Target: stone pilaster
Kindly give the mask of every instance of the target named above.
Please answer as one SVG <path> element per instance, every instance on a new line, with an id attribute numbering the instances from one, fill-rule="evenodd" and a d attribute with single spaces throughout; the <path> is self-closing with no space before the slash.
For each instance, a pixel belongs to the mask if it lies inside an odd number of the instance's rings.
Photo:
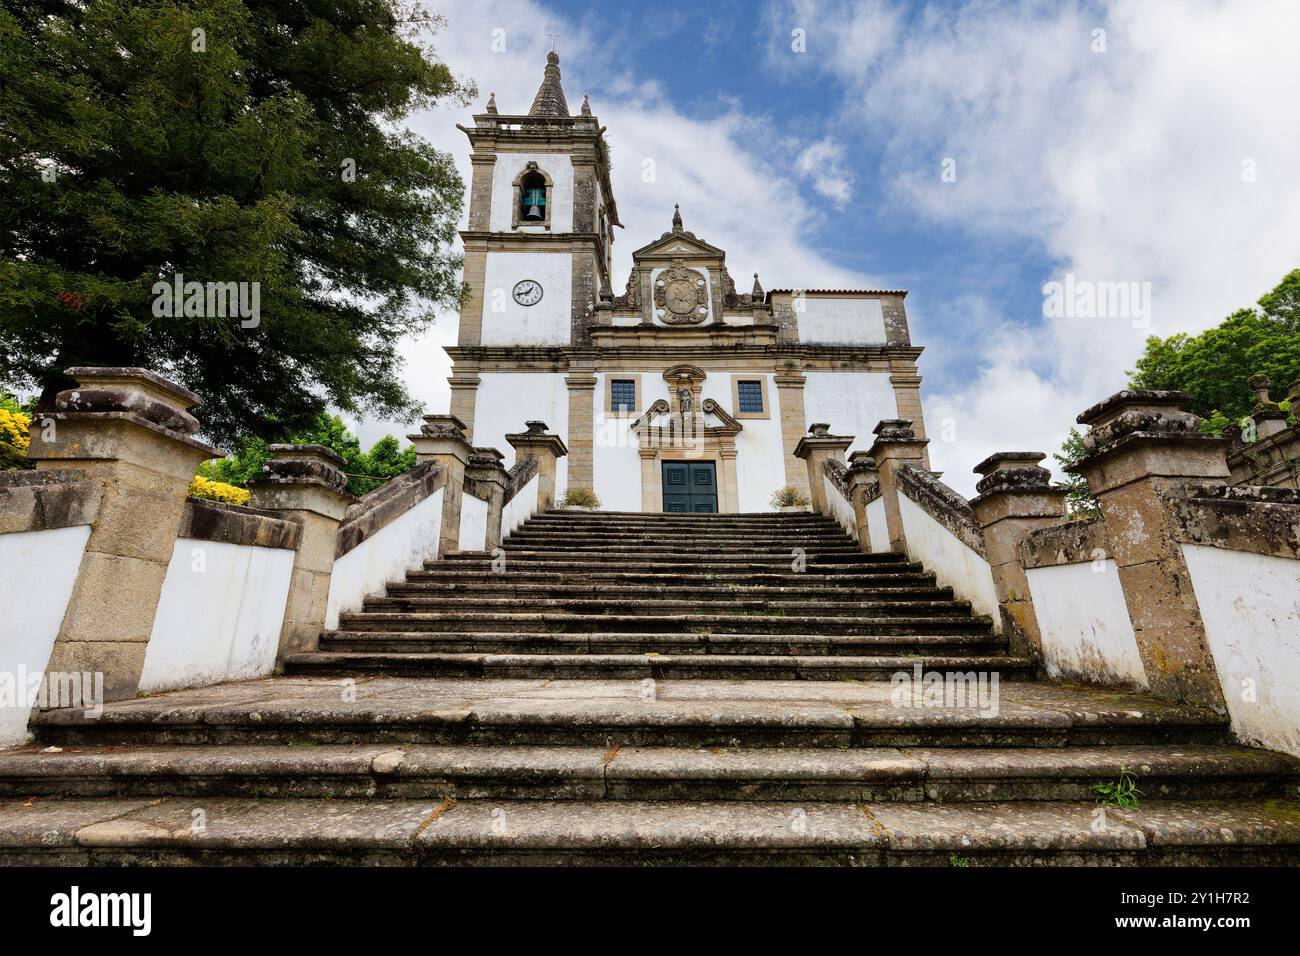
<path id="1" fill-rule="evenodd" d="M 471 168 L 471 177 L 468 228 L 472 231 L 488 231 L 490 227 L 491 202 L 494 170 L 497 158 L 494 153 L 477 151 L 470 154 Z"/>
<path id="2" fill-rule="evenodd" d="M 441 523 L 438 550 L 439 557 L 458 549 L 464 478 L 471 447 L 465 436 L 465 425 L 457 416 L 448 415 L 426 415 L 419 433 L 407 436 L 415 448 L 418 462 L 433 460 L 446 471 L 447 477 L 443 492 Z"/>
<path id="3" fill-rule="evenodd" d="M 277 656 L 280 661 L 290 654 L 316 650 L 325 621 L 332 571 L 337 551 L 338 529 L 348 506 L 358 499 L 345 492 L 344 459 L 327 447 L 315 444 L 298 445 L 276 444 L 270 446 L 272 457 L 263 467 L 263 477 L 248 484 L 251 507 L 280 511 L 303 529 L 296 553 Z"/>
<path id="4" fill-rule="evenodd" d="M 465 472 L 465 482 L 472 482 L 480 496 L 485 495 L 489 506 L 484 546 L 486 550 L 491 551 L 499 546 L 502 540 L 502 519 L 508 475 L 502 463 L 503 454 L 495 448 L 476 447 L 471 450 Z"/>
<path id="5" fill-rule="evenodd" d="M 907 465 L 924 468 L 925 450 L 928 440 L 916 437 L 910 421 L 902 419 L 880 421 L 873 430 L 877 438 L 867 453 L 877 466 L 885 514 L 890 550 L 907 554 L 907 544 L 899 500 L 898 473 Z"/>
<path id="6" fill-rule="evenodd" d="M 738 450 L 733 446 L 719 448 L 720 484 L 719 490 L 720 502 L 719 512 L 735 514 L 740 512 L 736 463 Z"/>
<path id="7" fill-rule="evenodd" d="M 466 238 L 463 259 L 463 281 L 467 288 L 467 294 L 460 310 L 457 344 L 461 347 L 480 346 L 486 291 L 486 269 L 487 247 L 486 240 L 479 238 Z"/>
<path id="8" fill-rule="evenodd" d="M 106 699 L 130 698 L 137 691 L 160 595 L 184 511 L 188 487 L 200 462 L 224 454 L 193 437 L 201 426 L 186 409 L 202 404 L 197 395 L 145 369 L 73 367 L 65 371 L 80 384 L 55 396 L 55 411 L 33 416 L 28 454 L 39 470 L 78 470 L 104 488 L 72 592 L 48 665 L 48 671 L 103 673 Z"/>
<path id="9" fill-rule="evenodd" d="M 845 453 L 854 440 L 854 436 L 841 436 L 828 434 L 829 425 L 823 423 L 815 423 L 809 426 L 808 434 L 800 438 L 794 450 L 795 457 L 804 460 L 810 502 L 813 511 L 826 516 L 831 513 L 826 497 L 824 477 L 824 463 L 831 458 L 842 461 Z"/>
<path id="10" fill-rule="evenodd" d="M 867 504 L 879 494 L 880 477 L 877 465 L 867 452 L 854 452 L 849 457 L 847 476 L 855 519 L 855 526 L 861 551 L 868 552 L 872 550 L 869 526 L 867 515 Z"/>
<path id="11" fill-rule="evenodd" d="M 810 495 L 807 466 L 794 452 L 807 428 L 804 400 L 805 377 L 801 371 L 790 369 L 773 376 L 777 390 L 786 484 L 795 488 L 806 496 Z"/>
<path id="12" fill-rule="evenodd" d="M 450 414 L 464 423 L 466 439 L 472 441 L 475 418 L 477 390 L 481 382 L 475 365 L 467 361 L 463 360 L 455 365 L 452 375 L 447 379 L 451 389 L 450 398 Z"/>
<path id="13" fill-rule="evenodd" d="M 1200 418 L 1181 409 L 1188 396 L 1173 391 L 1122 391 L 1082 413 L 1077 420 L 1091 429 L 1083 438 L 1084 456 L 1065 470 L 1083 475 L 1100 504 L 1142 661 L 1153 693 L 1160 697 L 1223 710 L 1224 702 L 1196 596 L 1169 511 L 1169 501 L 1185 497 L 1188 481 L 1222 481 L 1228 478 L 1224 439 L 1199 432 Z"/>
<path id="14" fill-rule="evenodd" d="M 894 391 L 899 419 L 909 421 L 917 439 L 927 439 L 920 394 L 921 376 L 917 373 L 915 362 L 910 359 L 893 358 L 891 362 L 892 371 L 889 379 Z M 927 448 L 922 450 L 921 467 L 930 470 L 930 461 Z"/>
<path id="15" fill-rule="evenodd" d="M 567 455 L 568 450 L 563 440 L 558 435 L 547 432 L 547 423 L 540 421 L 526 421 L 526 432 L 506 435 L 506 439 L 516 451 L 516 460 L 525 457 L 532 457 L 538 461 L 538 496 L 537 511 L 542 512 L 555 508 L 558 459 Z"/>
<path id="16" fill-rule="evenodd" d="M 594 488 L 594 397 L 597 381 L 589 360 L 581 366 L 572 368 L 565 380 L 568 390 L 568 442 L 569 446 L 568 483 L 570 487 Z"/>
<path id="17" fill-rule="evenodd" d="M 1038 464 L 1047 456 L 1040 452 L 1003 452 L 991 456 L 975 466 L 974 471 L 982 476 L 971 504 L 982 531 L 987 556 L 998 597 L 1004 634 L 1008 636 L 1011 653 L 1031 655 L 1036 661 L 1042 661 L 1042 641 L 1025 570 L 1020 559 L 1020 545 L 1030 532 L 1064 521 L 1067 489 L 1050 484 L 1051 472 Z"/>

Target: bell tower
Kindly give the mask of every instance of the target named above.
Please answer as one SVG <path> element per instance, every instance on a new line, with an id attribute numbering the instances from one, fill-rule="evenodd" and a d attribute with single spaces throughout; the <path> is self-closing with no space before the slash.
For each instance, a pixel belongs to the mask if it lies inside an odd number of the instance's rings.
<path id="1" fill-rule="evenodd" d="M 500 113 L 493 93 L 471 128 L 458 126 L 470 139 L 472 172 L 467 229 L 461 231 L 465 254 L 464 277 L 470 292 L 461 310 L 457 348 L 450 350 L 454 361 L 451 411 L 472 427 L 482 362 L 490 354 L 498 368 L 503 357 L 494 350 L 510 349 L 526 368 L 531 349 L 580 349 L 590 346 L 590 331 L 602 288 L 608 296 L 613 226 L 620 225 L 609 179 L 609 155 L 603 131 L 584 96 L 578 115 L 571 115 L 562 86 L 558 52 L 548 53 L 542 82 L 526 115 Z"/>

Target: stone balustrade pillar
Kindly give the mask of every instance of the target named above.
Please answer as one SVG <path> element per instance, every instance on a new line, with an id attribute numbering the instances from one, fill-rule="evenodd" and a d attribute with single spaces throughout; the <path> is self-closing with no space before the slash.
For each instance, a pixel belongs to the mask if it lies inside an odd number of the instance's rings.
<path id="1" fill-rule="evenodd" d="M 346 460 L 330 449 L 320 444 L 274 444 L 270 446 L 271 459 L 263 465 L 263 476 L 248 483 L 251 507 L 279 512 L 302 527 L 300 542 L 295 555 L 290 587 L 281 631 L 277 660 L 282 661 L 287 655 L 316 650 L 325 623 L 332 572 L 337 551 L 338 529 L 347 508 L 358 499 L 345 491 L 347 479 L 342 470 Z"/>
<path id="2" fill-rule="evenodd" d="M 466 425 L 459 417 L 449 414 L 424 415 L 424 423 L 418 433 L 407 436 L 414 446 L 418 463 L 433 460 L 447 475 L 443 491 L 441 522 L 438 549 L 438 557 L 459 549 L 459 540 L 464 479 L 471 449 L 465 434 Z"/>
<path id="3" fill-rule="evenodd" d="M 829 425 L 824 423 L 810 424 L 808 433 L 800 438 L 794 449 L 794 456 L 805 461 L 808 483 L 808 490 L 812 511 L 826 516 L 832 513 L 826 498 L 824 475 L 824 463 L 830 459 L 843 460 L 843 456 L 854 440 L 853 436 L 833 435 L 829 433 Z"/>
<path id="4" fill-rule="evenodd" d="M 855 525 L 860 548 L 864 552 L 871 552 L 872 548 L 867 509 L 868 502 L 879 494 L 879 471 L 874 460 L 867 452 L 855 452 L 850 455 L 847 476 L 855 519 Z"/>
<path id="5" fill-rule="evenodd" d="M 867 453 L 877 466 L 886 520 L 886 525 L 890 550 L 907 554 L 906 537 L 899 500 L 898 473 L 906 465 L 924 468 L 927 439 L 916 437 L 910 421 L 903 419 L 881 420 L 872 431 L 877 437 Z"/>
<path id="6" fill-rule="evenodd" d="M 502 519 L 508 475 L 502 463 L 504 455 L 495 448 L 476 447 L 471 450 L 465 472 L 465 478 L 474 482 L 480 492 L 487 494 L 488 512 L 484 546 L 485 550 L 491 551 L 500 546 L 502 539 Z"/>
<path id="7" fill-rule="evenodd" d="M 196 394 L 145 369 L 116 367 L 75 367 L 65 370 L 80 386 L 57 394 L 52 412 L 36 413 L 31 424 L 28 454 L 39 470 L 76 470 L 104 485 L 102 498 L 48 665 L 48 672 L 102 673 L 107 700 L 131 698 L 137 691 L 160 596 L 179 530 L 189 485 L 200 462 L 224 454 L 194 437 L 201 426 L 187 410 L 202 403 Z"/>
<path id="8" fill-rule="evenodd" d="M 1200 418 L 1181 409 L 1189 396 L 1174 391 L 1122 391 L 1080 414 L 1077 422 L 1091 427 L 1083 438 L 1084 456 L 1065 469 L 1084 476 L 1100 504 L 1138 647 L 1152 693 L 1163 698 L 1224 710 L 1224 701 L 1193 586 L 1167 503 L 1185 496 L 1187 482 L 1225 481 L 1229 474 L 1225 457 L 1226 440 L 1199 432 Z"/>
<path id="9" fill-rule="evenodd" d="M 557 461 L 569 453 L 563 440 L 558 435 L 547 432 L 547 423 L 540 421 L 526 421 L 526 432 L 505 435 L 506 440 L 515 450 L 517 460 L 526 457 L 532 457 L 538 461 L 538 511 L 543 512 L 555 508 L 556 499 Z"/>
<path id="10" fill-rule="evenodd" d="M 1028 534 L 1037 529 L 1059 523 L 1065 519 L 1067 489 L 1050 484 L 1051 472 L 1039 464 L 1047 456 L 1040 452 L 1004 452 L 994 454 L 975 466 L 974 472 L 982 476 L 971 504 L 981 529 L 1000 608 L 1004 634 L 1008 636 L 1010 652 L 1042 661 L 1042 641 L 1025 570 L 1019 556 L 1020 545 Z"/>

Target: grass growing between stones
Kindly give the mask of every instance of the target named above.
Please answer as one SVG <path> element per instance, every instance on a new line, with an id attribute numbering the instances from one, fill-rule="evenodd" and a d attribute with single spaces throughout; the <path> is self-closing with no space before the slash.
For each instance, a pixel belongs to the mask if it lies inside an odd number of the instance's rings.
<path id="1" fill-rule="evenodd" d="M 1091 788 L 1096 797 L 1096 803 L 1124 809 L 1138 808 L 1141 791 L 1136 787 L 1137 777 L 1133 772 L 1121 766 L 1118 779 L 1113 782 L 1096 784 Z"/>

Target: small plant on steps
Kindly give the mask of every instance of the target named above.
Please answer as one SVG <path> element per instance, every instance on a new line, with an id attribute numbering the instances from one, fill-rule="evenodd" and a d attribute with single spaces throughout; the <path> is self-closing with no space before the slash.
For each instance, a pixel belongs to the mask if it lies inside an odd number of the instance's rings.
<path id="1" fill-rule="evenodd" d="M 560 508 L 593 511 L 599 509 L 600 505 L 599 499 L 592 489 L 580 487 L 569 487 L 566 491 L 560 503 Z"/>
<path id="2" fill-rule="evenodd" d="M 1091 788 L 1096 796 L 1096 804 L 1126 809 L 1136 808 L 1139 804 L 1139 799 L 1142 793 L 1136 786 L 1137 777 L 1133 772 L 1121 766 L 1118 779 L 1113 782 L 1097 784 Z"/>

